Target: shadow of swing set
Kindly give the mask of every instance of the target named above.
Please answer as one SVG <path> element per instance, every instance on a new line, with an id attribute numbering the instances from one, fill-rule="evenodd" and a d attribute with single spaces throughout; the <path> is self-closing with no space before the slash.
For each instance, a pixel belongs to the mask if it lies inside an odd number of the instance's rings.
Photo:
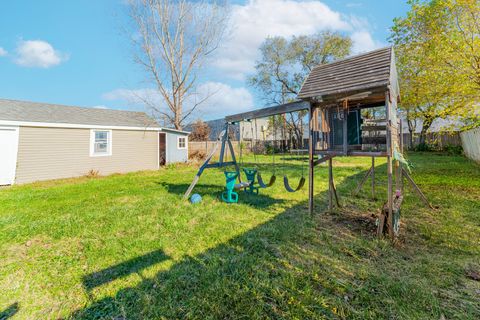
<path id="1" fill-rule="evenodd" d="M 227 202 L 238 202 L 238 195 L 234 189 L 242 189 L 250 193 L 258 194 L 258 190 L 273 185 L 276 179 L 274 174 L 268 183 L 264 183 L 261 173 L 255 168 L 242 168 L 247 178 L 247 182 L 242 182 L 240 171 L 228 133 L 230 126 L 246 121 L 304 111 L 308 111 L 308 175 L 309 211 L 312 215 L 314 211 L 314 168 L 321 163 L 328 162 L 329 178 L 328 207 L 331 212 L 335 204 L 340 206 L 333 176 L 333 158 L 337 156 L 356 156 L 371 157 L 373 163 L 352 194 L 357 195 L 370 176 L 371 180 L 372 196 L 375 199 L 375 157 L 383 157 L 387 158 L 387 199 L 381 210 L 378 220 L 377 235 L 380 237 L 386 234 L 393 240 L 399 233 L 401 204 L 404 196 L 404 178 L 408 181 L 411 187 L 429 208 L 434 209 L 405 168 L 408 164 L 403 157 L 402 123 L 397 114 L 397 106 L 400 100 L 400 95 L 393 47 L 387 47 L 331 63 L 317 66 L 309 74 L 300 91 L 295 102 L 255 110 L 225 117 L 225 126 L 214 147 L 197 173 L 184 195 L 187 200 L 205 169 L 234 166 L 235 171 L 225 171 L 226 189 L 221 198 Z M 295 192 L 303 188 L 306 181 L 303 175 L 295 189 L 290 186 L 288 177 L 284 174 L 284 185 L 287 192 Z M 221 147 L 219 161 L 215 163 L 210 162 L 217 151 Z M 231 161 L 225 161 L 227 150 L 231 156 Z"/>

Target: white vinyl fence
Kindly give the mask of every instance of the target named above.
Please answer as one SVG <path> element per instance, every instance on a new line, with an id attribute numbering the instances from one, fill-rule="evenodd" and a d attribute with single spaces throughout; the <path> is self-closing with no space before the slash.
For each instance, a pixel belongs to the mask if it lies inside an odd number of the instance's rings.
<path id="1" fill-rule="evenodd" d="M 464 151 L 465 155 L 469 158 L 479 163 L 480 163 L 480 127 L 460 133 L 462 144 Z"/>

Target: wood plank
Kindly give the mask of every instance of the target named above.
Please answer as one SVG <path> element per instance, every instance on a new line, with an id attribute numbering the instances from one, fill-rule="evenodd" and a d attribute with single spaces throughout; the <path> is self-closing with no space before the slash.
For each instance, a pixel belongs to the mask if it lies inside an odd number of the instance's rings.
<path id="1" fill-rule="evenodd" d="M 386 125 L 362 125 L 361 128 L 362 131 L 385 131 L 386 129 Z"/>
<path id="2" fill-rule="evenodd" d="M 333 174 L 333 169 L 332 158 L 330 158 L 329 161 L 329 212 L 332 212 L 333 210 L 333 192 L 332 188 Z"/>
<path id="3" fill-rule="evenodd" d="M 328 91 L 315 90 L 305 94 L 299 95 L 297 97 L 302 99 L 306 99 L 313 98 L 319 96 L 323 98 L 332 95 L 344 94 L 344 96 L 352 95 L 358 93 L 376 88 L 380 88 L 387 89 L 388 82 L 383 81 L 375 82 L 363 84 L 364 83 L 357 85 L 353 86 L 344 88 L 333 89 Z"/>
<path id="4" fill-rule="evenodd" d="M 295 102 L 254 110 L 247 112 L 236 114 L 225 117 L 225 122 L 232 123 L 248 120 L 268 117 L 275 115 L 282 114 L 304 110 L 310 109 L 310 103 L 305 101 L 297 101 Z"/>
<path id="5" fill-rule="evenodd" d="M 325 67 L 325 70 L 314 70 L 309 77 L 309 81 L 313 81 L 326 78 L 339 77 L 344 77 L 353 74 L 357 74 L 362 73 L 366 74 L 377 73 L 381 73 L 385 72 L 390 73 L 390 61 L 389 57 L 384 59 L 380 60 L 370 63 L 351 65 L 345 65 L 340 68 L 332 68 L 328 70 Z M 337 74 L 333 74 L 334 71 Z"/>
<path id="6" fill-rule="evenodd" d="M 388 180 L 387 193 L 388 219 L 388 232 L 391 239 L 393 241 L 395 236 L 393 228 L 393 189 L 392 154 L 391 137 L 390 126 L 392 121 L 388 120 L 387 127 L 387 176 Z M 387 90 L 386 95 L 386 113 L 388 116 L 390 109 L 390 104 L 388 100 L 388 96 L 389 94 Z"/>
<path id="7" fill-rule="evenodd" d="M 385 145 L 386 143 L 386 136 L 375 136 L 377 137 L 362 136 L 362 144 L 364 144 Z"/>
<path id="8" fill-rule="evenodd" d="M 314 161 L 314 142 L 315 116 L 318 114 L 316 113 L 317 107 L 311 106 L 309 110 L 309 147 L 308 151 L 309 155 L 309 213 L 313 215 L 314 209 L 314 166 L 315 168 Z"/>
<path id="9" fill-rule="evenodd" d="M 348 102 L 346 99 L 343 104 L 343 151 L 346 155 L 348 152 Z"/>
<path id="10" fill-rule="evenodd" d="M 389 76 L 389 67 L 384 67 L 383 69 L 373 70 L 375 73 L 366 71 L 367 70 L 371 70 L 366 67 L 365 70 L 356 70 L 354 71 L 344 72 L 345 78 L 341 77 L 333 76 L 335 77 L 329 76 L 319 77 L 311 82 L 312 88 L 321 88 L 324 90 L 329 87 L 336 86 L 341 86 L 345 87 L 350 86 L 355 83 L 369 82 L 376 81 L 387 81 Z M 307 87 L 306 90 L 311 89 Z"/>
<path id="11" fill-rule="evenodd" d="M 372 162 L 371 171 L 372 169 L 371 175 L 371 179 L 372 195 L 372 199 L 375 200 L 375 157 L 372 157 Z"/>
<path id="12" fill-rule="evenodd" d="M 350 151 L 346 154 L 343 154 L 343 152 L 334 150 L 316 150 L 314 154 L 321 155 L 344 156 L 346 155 L 350 156 L 354 156 L 363 157 L 363 156 L 368 157 L 373 157 L 371 156 L 378 157 L 386 157 L 388 152 L 384 151 Z"/>
<path id="13" fill-rule="evenodd" d="M 364 176 L 352 194 L 354 196 L 356 196 L 360 191 L 364 184 L 367 180 L 368 178 L 372 173 L 372 168 L 370 168 Z"/>
<path id="14" fill-rule="evenodd" d="M 336 70 L 343 67 L 348 67 L 352 68 L 360 65 L 370 64 L 374 63 L 378 61 L 382 61 L 385 63 L 390 63 L 391 52 L 391 48 L 384 48 L 382 53 L 377 51 L 379 50 L 372 51 L 355 56 L 335 61 L 331 63 L 317 66 L 312 70 L 312 73 L 318 73 L 331 70 L 333 69 Z"/>
<path id="15" fill-rule="evenodd" d="M 413 188 L 417 193 L 419 196 L 423 201 L 430 209 L 434 209 L 432 205 L 431 205 L 426 197 L 421 190 L 416 184 L 407 171 L 403 168 L 402 167 L 402 172 L 403 174 L 407 179 L 410 183 Z"/>

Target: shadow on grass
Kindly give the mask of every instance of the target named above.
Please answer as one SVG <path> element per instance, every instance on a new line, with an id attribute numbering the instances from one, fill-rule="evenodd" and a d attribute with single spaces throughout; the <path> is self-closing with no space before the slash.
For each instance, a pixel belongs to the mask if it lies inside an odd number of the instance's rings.
<path id="1" fill-rule="evenodd" d="M 94 288 L 112 281 L 116 279 L 121 278 L 140 271 L 146 268 L 166 260 L 170 258 L 161 250 L 156 250 L 146 254 L 123 262 L 107 268 L 84 276 L 82 280 L 84 287 L 88 292 Z"/>
<path id="2" fill-rule="evenodd" d="M 0 320 L 4 320 L 8 319 L 12 317 L 17 313 L 19 309 L 19 305 L 18 302 L 16 302 L 12 304 L 5 309 L 1 311 L 0 312 Z"/>
<path id="3" fill-rule="evenodd" d="M 337 297 L 335 292 L 343 292 L 350 290 L 344 284 L 353 282 L 352 274 L 346 266 L 334 266 L 334 259 L 326 254 L 319 258 L 304 252 L 302 247 L 308 239 L 318 241 L 315 219 L 307 213 L 306 202 L 301 202 L 279 214 L 269 221 L 198 255 L 186 257 L 176 263 L 169 270 L 160 272 L 152 278 L 145 279 L 137 286 L 119 290 L 116 295 L 95 301 L 84 309 L 78 310 L 70 316 L 74 319 L 129 319 L 178 318 L 218 319 L 247 318 L 320 318 L 324 317 L 333 318 L 337 316 L 333 301 L 344 301 L 344 292 Z M 296 263 L 309 265 L 314 263 L 320 279 L 312 280 L 312 274 L 294 271 Z M 186 185 L 175 185 L 163 184 L 170 192 L 183 193 Z M 319 201 L 326 198 L 326 192 L 316 195 Z M 302 262 L 292 262 L 292 256 L 302 257 Z M 338 234 L 343 235 L 350 233 L 342 223 L 343 231 Z M 99 275 L 109 275 L 111 271 L 101 271 Z M 106 281 L 95 281 L 93 285 L 97 286 Z M 292 296 L 303 301 L 291 302 Z M 363 235 L 353 234 L 344 237 L 355 237 Z M 129 267 L 138 270 L 134 264 Z M 204 185 L 207 189 L 212 186 Z M 99 277 L 90 275 L 94 279 Z"/>
<path id="4" fill-rule="evenodd" d="M 241 190 L 235 190 L 239 195 L 239 203 L 242 204 L 242 203 L 254 206 L 258 208 L 266 208 L 275 204 L 282 203 L 285 201 L 281 199 L 276 199 L 262 193 L 262 189 L 260 189 L 258 194 L 250 194 Z M 221 200 L 221 193 L 225 191 L 225 187 L 221 187 L 218 185 L 209 184 L 205 184 L 199 183 L 193 190 L 192 194 L 197 193 L 203 196 L 208 194 L 217 197 L 217 199 Z M 158 182 L 158 184 L 165 188 L 169 193 L 180 195 L 184 196 L 183 195 L 189 186 L 188 184 L 174 184 L 163 182 Z"/>
<path id="5" fill-rule="evenodd" d="M 359 318 L 367 315 L 371 318 L 388 317 L 393 318 L 399 311 L 394 308 L 429 309 L 428 295 L 414 282 L 407 285 L 407 295 L 394 297 L 401 302 L 392 309 L 391 298 L 378 282 L 386 280 L 378 275 L 378 267 L 366 268 L 376 254 L 372 241 L 376 229 L 370 218 L 362 219 L 355 215 L 355 210 L 351 210 L 351 215 L 333 214 L 327 219 L 308 215 L 305 201 L 287 209 L 270 220 L 228 241 L 194 256 L 188 256 L 177 262 L 168 270 L 160 272 L 151 278 L 145 279 L 137 286 L 121 289 L 114 296 L 100 299 L 85 308 L 75 311 L 70 317 L 74 319 L 121 319 L 194 318 L 198 319 L 277 318 L 343 318 L 355 315 Z M 351 190 L 363 175 L 364 171 L 344 180 L 339 186 L 338 190 Z M 183 194 L 188 184 L 162 184 L 169 192 Z M 326 191 L 314 196 L 318 212 L 326 206 Z M 197 193 L 213 189 L 218 190 L 218 185 L 199 185 Z M 125 268 L 136 270 L 141 269 L 134 264 L 122 264 Z M 105 283 L 96 281 L 95 286 Z M 392 285 L 387 281 L 384 285 Z"/>

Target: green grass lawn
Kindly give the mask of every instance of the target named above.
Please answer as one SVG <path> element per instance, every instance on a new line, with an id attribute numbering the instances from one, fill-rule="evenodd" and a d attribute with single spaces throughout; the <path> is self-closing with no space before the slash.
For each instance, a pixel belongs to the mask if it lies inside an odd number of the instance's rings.
<path id="1" fill-rule="evenodd" d="M 180 199 L 196 171 L 197 166 L 169 166 L 159 171 L 45 182 L 0 189 L 0 318 L 23 319 L 159 319 L 184 318 L 207 319 L 310 319 L 317 318 L 379 319 L 480 319 L 480 282 L 472 279 L 480 270 L 480 167 L 464 158 L 431 154 L 411 154 L 409 158 L 414 164 L 412 176 L 438 210 L 429 211 L 408 187 L 402 211 L 402 232 L 397 244 L 375 238 L 375 219 L 386 196 L 385 162 L 379 159 L 377 172 L 379 200 L 371 201 L 368 184 L 359 197 L 348 197 L 369 166 L 370 158 L 339 158 L 335 160 L 334 175 L 343 208 L 325 214 L 328 170 L 324 165 L 316 169 L 315 194 L 316 215 L 307 214 L 307 187 L 296 193 L 284 192 L 281 176 L 286 169 L 293 185 L 298 181 L 302 167 L 298 161 L 290 160 L 285 168 L 277 167 L 277 184 L 254 197 L 240 193 L 240 204 L 228 205 L 217 199 L 224 185 L 223 171 L 206 171 L 195 191 L 203 196 L 203 202 L 194 206 Z M 268 179 L 271 166 L 265 156 L 264 179 Z"/>

